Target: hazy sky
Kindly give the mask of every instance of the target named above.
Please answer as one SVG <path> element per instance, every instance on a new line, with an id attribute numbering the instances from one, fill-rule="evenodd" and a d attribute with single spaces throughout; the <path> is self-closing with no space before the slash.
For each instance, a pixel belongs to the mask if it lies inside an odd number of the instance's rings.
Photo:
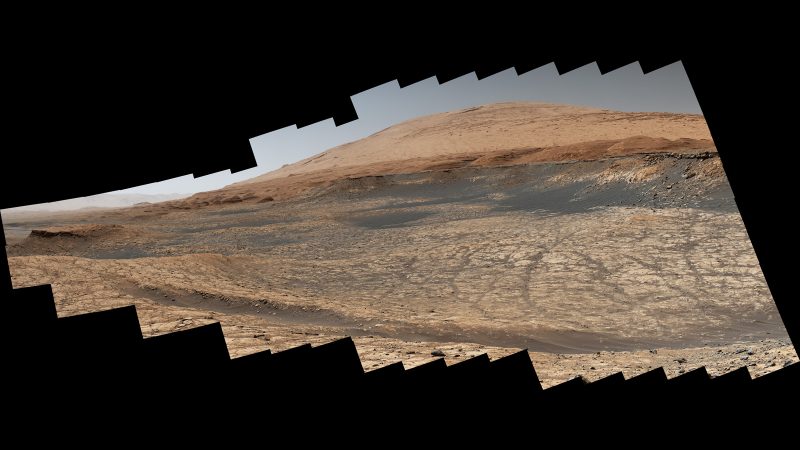
<path id="1" fill-rule="evenodd" d="M 534 101 L 575 104 L 624 111 L 655 111 L 701 113 L 689 81 L 681 63 L 676 63 L 644 76 L 638 63 L 634 63 L 602 76 L 594 63 L 560 76 L 553 63 L 519 76 L 511 69 L 478 81 L 474 72 L 441 85 L 433 77 L 402 89 L 393 81 L 351 97 L 360 119 L 338 127 L 330 119 L 299 129 L 293 126 L 250 139 L 258 167 L 234 174 L 226 171 L 195 179 L 191 175 L 116 192 L 154 194 L 201 192 L 220 188 L 226 185 L 262 174 L 344 143 L 354 141 L 397 123 L 420 116 L 483 104 L 506 101 Z"/>

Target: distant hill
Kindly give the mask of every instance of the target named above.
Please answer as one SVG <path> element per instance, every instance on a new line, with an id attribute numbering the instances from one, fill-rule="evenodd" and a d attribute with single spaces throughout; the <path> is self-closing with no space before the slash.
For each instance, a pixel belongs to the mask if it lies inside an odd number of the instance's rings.
<path id="1" fill-rule="evenodd" d="M 432 160 L 473 155 L 488 156 L 497 152 L 543 149 L 551 150 L 535 159 L 545 161 L 592 158 L 656 151 L 671 151 L 698 144 L 702 147 L 712 147 L 711 137 L 702 115 L 653 112 L 622 112 L 570 105 L 529 102 L 510 102 L 491 104 L 416 118 L 390 127 L 360 140 L 342 145 L 260 176 L 232 185 L 237 186 L 321 171 L 345 171 L 352 177 L 352 168 L 359 166 L 371 166 L 373 172 L 381 164 L 383 170 L 391 172 L 393 166 L 402 167 L 404 171 L 415 171 L 407 164 L 392 164 L 402 161 L 420 161 L 420 169 L 426 168 Z M 600 150 L 596 142 L 614 141 Z"/>
<path id="2" fill-rule="evenodd" d="M 186 209 L 213 205 L 278 201 L 294 198 L 305 193 L 328 187 L 340 180 L 397 174 L 408 174 L 470 167 L 474 168 L 521 165 L 537 163 L 598 160 L 604 158 L 656 153 L 691 154 L 716 151 L 704 118 L 700 115 L 656 112 L 623 112 L 568 105 L 522 102 L 490 104 L 416 118 L 390 127 L 359 140 L 332 148 L 324 152 L 251 179 L 164 205 Z"/>
<path id="3" fill-rule="evenodd" d="M 191 194 L 114 194 L 108 193 L 85 197 L 65 200 L 56 202 L 33 205 L 3 210 L 4 213 L 25 212 L 53 212 L 70 211 L 94 208 L 114 208 L 127 207 L 142 203 L 155 203 L 188 197 Z"/>

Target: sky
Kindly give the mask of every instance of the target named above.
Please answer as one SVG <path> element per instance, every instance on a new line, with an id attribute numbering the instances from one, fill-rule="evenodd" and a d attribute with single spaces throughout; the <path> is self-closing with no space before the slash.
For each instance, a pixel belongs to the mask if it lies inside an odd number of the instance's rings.
<path id="1" fill-rule="evenodd" d="M 534 101 L 554 103 L 563 103 L 632 112 L 680 112 L 702 114 L 682 64 L 678 62 L 645 75 L 637 62 L 602 76 L 596 64 L 590 64 L 560 76 L 553 63 L 518 76 L 513 68 L 479 81 L 473 72 L 441 85 L 433 77 L 401 89 L 395 80 L 353 96 L 352 100 L 359 119 L 338 127 L 330 119 L 300 129 L 292 126 L 250 139 L 258 166 L 235 174 L 225 171 L 194 179 L 191 175 L 115 192 L 120 193 L 152 194 L 193 193 L 218 189 L 230 184 L 260 175 L 342 144 L 360 139 L 390 126 L 416 117 L 490 103 L 509 101 Z"/>

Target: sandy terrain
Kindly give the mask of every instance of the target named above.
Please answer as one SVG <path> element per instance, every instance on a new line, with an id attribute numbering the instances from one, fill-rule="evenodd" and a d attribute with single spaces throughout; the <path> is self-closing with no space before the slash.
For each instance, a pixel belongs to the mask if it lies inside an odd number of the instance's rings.
<path id="1" fill-rule="evenodd" d="M 671 376 L 704 364 L 713 375 L 746 364 L 756 376 L 797 360 L 757 262 L 702 118 L 688 115 L 621 113 L 536 105 L 503 104 L 412 121 L 314 159 L 282 169 L 283 174 L 178 201 L 126 209 L 45 216 L 5 216 L 14 286 L 52 283 L 60 316 L 135 303 L 145 335 L 153 335 L 220 320 L 233 357 L 268 348 L 278 351 L 306 342 L 323 343 L 345 335 L 353 336 L 367 370 L 400 360 L 408 367 L 431 360 L 433 349 L 443 350 L 449 363 L 485 352 L 494 358 L 527 347 L 545 386 L 580 375 L 593 379 L 621 370 L 629 377 L 662 364 Z M 451 130 L 482 130 L 477 124 L 492 122 L 486 142 L 470 138 L 466 147 L 454 140 L 439 154 L 424 148 Z M 335 155 L 351 163 L 348 152 L 378 139 L 386 152 L 341 170 L 327 166 Z M 535 139 L 522 142 L 519 134 L 528 127 Z M 577 123 L 573 138 L 560 128 Z"/>

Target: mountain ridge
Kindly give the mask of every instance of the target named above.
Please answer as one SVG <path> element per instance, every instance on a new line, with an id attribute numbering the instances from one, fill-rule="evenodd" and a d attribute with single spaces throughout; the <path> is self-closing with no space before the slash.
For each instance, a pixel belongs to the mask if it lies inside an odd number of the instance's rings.
<path id="1" fill-rule="evenodd" d="M 631 139 L 636 136 L 673 140 L 683 138 L 712 141 L 704 120 L 701 115 L 652 112 L 622 112 L 595 108 L 533 102 L 505 102 L 476 106 L 459 110 L 418 117 L 386 128 L 362 139 L 341 145 L 259 176 L 228 186 L 233 187 L 322 170 L 401 161 L 417 158 L 443 157 L 464 154 L 486 153 L 523 148 L 544 148 L 559 147 L 594 141 Z"/>

